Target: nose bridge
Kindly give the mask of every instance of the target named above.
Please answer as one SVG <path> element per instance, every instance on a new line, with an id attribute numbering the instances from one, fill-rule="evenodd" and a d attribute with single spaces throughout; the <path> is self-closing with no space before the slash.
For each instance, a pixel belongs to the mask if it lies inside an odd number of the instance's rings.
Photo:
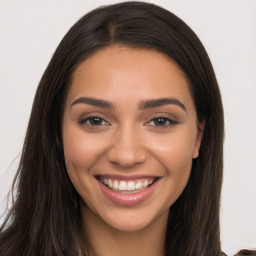
<path id="1" fill-rule="evenodd" d="M 112 147 L 110 149 L 108 153 L 108 159 L 112 162 L 124 167 L 129 167 L 135 164 L 142 163 L 146 158 L 146 150 L 143 145 L 143 140 L 139 130 L 134 125 L 126 123 L 118 128 L 113 139 Z"/>

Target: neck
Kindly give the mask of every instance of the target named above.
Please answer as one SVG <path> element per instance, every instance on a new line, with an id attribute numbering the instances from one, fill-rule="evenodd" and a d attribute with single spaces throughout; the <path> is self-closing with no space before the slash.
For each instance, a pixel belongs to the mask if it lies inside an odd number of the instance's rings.
<path id="1" fill-rule="evenodd" d="M 82 208 L 83 223 L 88 238 L 91 245 L 94 249 L 97 256 L 139 256 L 143 255 L 152 256 L 164 256 L 165 236 L 166 231 L 168 216 L 168 211 L 161 216 L 155 221 L 143 229 L 142 230 L 126 232 L 115 229 L 110 226 L 97 216 L 89 210 L 86 206 Z"/>

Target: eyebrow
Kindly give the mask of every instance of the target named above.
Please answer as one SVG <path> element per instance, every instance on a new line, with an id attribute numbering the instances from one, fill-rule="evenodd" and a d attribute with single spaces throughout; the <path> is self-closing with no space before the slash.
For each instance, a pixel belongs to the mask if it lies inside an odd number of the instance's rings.
<path id="1" fill-rule="evenodd" d="M 90 105 L 98 107 L 106 108 L 110 109 L 114 109 L 116 107 L 110 102 L 105 100 L 89 97 L 81 97 L 74 101 L 71 105 L 71 107 L 76 104 L 80 104 L 81 103 Z"/>
<path id="2" fill-rule="evenodd" d="M 139 109 L 145 109 L 158 107 L 171 104 L 174 105 L 176 105 L 180 107 L 184 110 L 186 111 L 185 105 L 178 100 L 174 98 L 162 98 L 158 99 L 155 99 L 142 101 L 140 104 Z"/>
<path id="3" fill-rule="evenodd" d="M 174 98 L 161 98 L 157 99 L 154 99 L 141 101 L 139 105 L 139 110 L 141 110 L 158 107 L 171 104 L 171 105 L 175 105 L 180 107 L 181 108 L 186 111 L 185 105 L 178 100 Z M 99 107 L 110 109 L 115 109 L 115 105 L 112 103 L 108 101 L 96 98 L 90 97 L 82 97 L 77 99 L 71 104 L 71 108 L 73 105 L 80 104 L 86 104 L 94 106 Z"/>

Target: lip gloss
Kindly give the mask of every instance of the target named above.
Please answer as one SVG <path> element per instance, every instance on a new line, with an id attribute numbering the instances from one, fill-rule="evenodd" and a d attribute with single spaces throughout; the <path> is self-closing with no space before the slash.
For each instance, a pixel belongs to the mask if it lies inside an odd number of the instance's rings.
<path id="1" fill-rule="evenodd" d="M 156 181 L 151 185 L 140 191 L 136 193 L 130 194 L 124 194 L 118 191 L 114 191 L 109 188 L 103 184 L 98 180 L 97 180 L 101 190 L 106 197 L 111 201 L 121 206 L 131 206 L 139 204 L 146 200 L 146 199 L 150 197 L 154 190 L 158 181 Z"/>

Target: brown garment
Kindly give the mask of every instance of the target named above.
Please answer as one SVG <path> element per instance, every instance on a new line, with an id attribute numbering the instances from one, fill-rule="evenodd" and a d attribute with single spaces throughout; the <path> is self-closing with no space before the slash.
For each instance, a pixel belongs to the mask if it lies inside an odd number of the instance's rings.
<path id="1" fill-rule="evenodd" d="M 256 256 L 256 250 L 242 250 L 238 252 L 235 256 Z"/>
<path id="2" fill-rule="evenodd" d="M 256 250 L 248 250 L 244 249 L 240 251 L 236 254 L 233 256 L 256 256 Z M 223 255 L 221 256 L 227 256 L 223 251 Z"/>

